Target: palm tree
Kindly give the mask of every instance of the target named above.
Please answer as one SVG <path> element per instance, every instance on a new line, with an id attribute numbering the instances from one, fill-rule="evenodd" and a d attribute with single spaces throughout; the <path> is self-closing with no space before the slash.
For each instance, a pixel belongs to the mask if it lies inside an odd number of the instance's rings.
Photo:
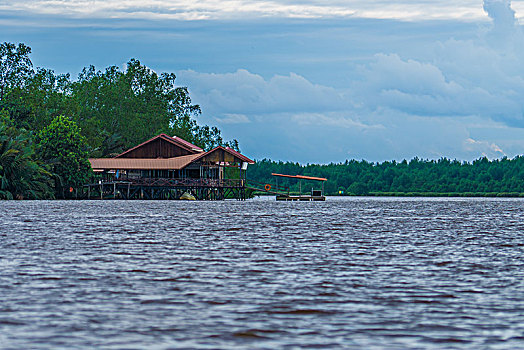
<path id="1" fill-rule="evenodd" d="M 31 135 L 24 130 L 18 130 L 11 126 L 4 124 L 0 124 L 0 199 L 40 199 L 52 197 L 52 192 L 50 184 L 51 174 L 47 171 L 46 167 L 37 161 L 34 150 Z"/>

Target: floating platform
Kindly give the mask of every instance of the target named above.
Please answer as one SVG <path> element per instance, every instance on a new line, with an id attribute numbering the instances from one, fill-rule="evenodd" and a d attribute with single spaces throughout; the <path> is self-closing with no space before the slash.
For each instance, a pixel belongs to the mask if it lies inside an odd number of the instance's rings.
<path id="1" fill-rule="evenodd" d="M 276 198 L 277 201 L 325 201 L 327 197 L 323 196 L 302 195 L 277 195 Z"/>

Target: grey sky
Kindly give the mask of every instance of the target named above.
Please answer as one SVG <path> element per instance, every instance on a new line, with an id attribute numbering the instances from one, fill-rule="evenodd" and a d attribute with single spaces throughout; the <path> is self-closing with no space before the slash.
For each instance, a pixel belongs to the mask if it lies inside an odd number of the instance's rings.
<path id="1" fill-rule="evenodd" d="M 114 64 L 122 67 L 133 56 L 155 70 L 176 72 L 179 84 L 188 85 L 193 101 L 203 106 L 201 122 L 220 126 L 226 137 L 239 139 L 243 152 L 252 157 L 311 162 L 343 161 L 349 157 L 374 161 L 418 157 L 472 159 L 485 155 L 489 157 L 513 156 L 524 153 L 524 73 L 521 68 L 524 57 L 524 42 L 518 18 L 524 13 L 523 2 L 502 0 L 464 1 L 199 1 L 195 7 L 194 1 L 0 1 L 0 41 L 24 42 L 33 48 L 33 63 L 75 75 L 85 66 L 92 64 L 101 69 Z"/>
<path id="2" fill-rule="evenodd" d="M 331 0 L 324 1 L 312 0 L 204 0 L 197 1 L 191 0 L 168 1 L 164 0 L 8 0 L 3 0 L 0 4 L 0 10 L 10 10 L 84 18 L 92 17 L 101 18 L 126 18 L 191 20 L 214 19 L 244 19 L 248 17 L 313 18 L 347 17 L 351 16 L 369 18 L 408 19 L 409 20 L 432 19 L 450 19 L 475 20 L 485 17 L 478 1 L 470 0 L 454 1 L 450 0 L 426 1 Z M 516 4 L 515 9 L 520 10 L 520 4 Z"/>

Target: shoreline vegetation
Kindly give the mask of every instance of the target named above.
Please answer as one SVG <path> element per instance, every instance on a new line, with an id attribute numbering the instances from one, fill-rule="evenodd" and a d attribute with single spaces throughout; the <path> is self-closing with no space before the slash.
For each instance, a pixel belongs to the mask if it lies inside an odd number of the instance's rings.
<path id="1" fill-rule="evenodd" d="M 416 158 L 399 162 L 393 161 L 387 161 L 380 163 L 375 163 L 364 161 L 348 160 L 343 163 L 333 163 L 324 165 L 312 164 L 303 165 L 291 162 L 277 162 L 266 159 L 257 162 L 249 168 L 249 179 L 262 183 L 274 184 L 276 180 L 271 174 L 276 173 L 293 174 L 327 178 L 325 185 L 325 195 L 417 197 L 524 197 L 524 156 L 517 156 L 511 160 L 506 157 L 501 159 L 489 160 L 484 157 L 471 162 L 452 160 L 445 158 L 437 160 L 423 160 Z M 300 187 L 303 192 L 319 186 L 313 182 L 302 181 L 300 186 L 296 180 L 284 179 L 278 179 L 278 186 L 289 187 L 290 192 L 298 193 Z"/>
<path id="2" fill-rule="evenodd" d="M 357 195 L 349 193 L 326 195 L 329 197 L 387 197 L 420 198 L 524 198 L 524 193 L 520 193 L 516 192 L 512 193 L 499 193 L 495 192 L 481 193 L 474 193 L 470 192 L 460 193 L 455 192 L 445 193 L 423 192 L 371 192 L 366 194 Z M 262 197 L 266 196 L 273 197 L 276 195 L 262 192 L 253 193 L 253 197 L 257 196 Z M 298 192 L 292 194 L 298 194 Z"/>
<path id="3" fill-rule="evenodd" d="M 469 198 L 478 197 L 501 198 L 515 198 L 524 197 L 524 193 L 512 192 L 514 193 L 500 192 L 488 192 L 484 193 L 466 192 L 462 193 L 452 192 L 448 193 L 416 192 L 409 192 L 405 193 L 401 192 L 378 192 L 374 193 L 369 193 L 368 196 L 379 197 L 458 197 L 456 198 L 462 197 Z"/>
<path id="4" fill-rule="evenodd" d="M 160 133 L 179 136 L 207 151 L 219 145 L 240 151 L 237 140 L 225 141 L 217 127 L 197 124 L 197 119 L 201 112 L 200 107 L 192 103 L 188 88 L 176 86 L 174 73 L 158 74 L 135 59 L 131 59 L 123 70 L 114 65 L 98 71 L 94 66 L 85 67 L 75 81 L 67 74 L 58 74 L 47 68 L 34 68 L 30 58 L 31 48 L 25 45 L 5 42 L 0 45 L 0 199 L 49 199 L 70 197 L 74 189 L 85 184 L 92 174 L 87 157 L 111 157 Z M 374 163 L 364 161 L 348 160 L 343 163 L 322 165 L 293 163 L 264 159 L 249 167 L 247 178 L 260 183 L 274 184 L 277 180 L 270 175 L 276 173 L 328 178 L 325 184 L 325 195 L 451 197 L 524 197 L 524 157 L 518 156 L 512 159 L 505 158 L 493 160 L 481 158 L 472 162 L 462 162 L 445 158 L 437 160 L 423 160 L 416 158 L 409 161 Z M 291 192 L 299 193 L 299 185 L 296 180 L 280 179 L 278 185 L 288 187 Z M 318 183 L 304 181 L 299 184 L 304 192 L 318 187 Z"/>

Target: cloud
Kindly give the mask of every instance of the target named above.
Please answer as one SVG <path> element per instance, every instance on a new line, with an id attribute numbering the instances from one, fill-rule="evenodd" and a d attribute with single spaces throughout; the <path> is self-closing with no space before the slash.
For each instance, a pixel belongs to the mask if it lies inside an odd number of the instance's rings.
<path id="1" fill-rule="evenodd" d="M 470 0 L 454 1 L 450 0 L 434 1 L 412 1 L 352 0 L 344 1 L 340 0 L 320 1 L 261 0 L 257 1 L 247 0 L 202 0 L 197 2 L 188 0 L 177 1 L 151 0 L 4 0 L 0 5 L 0 10 L 7 11 L 21 11 L 49 15 L 86 18 L 133 18 L 187 20 L 265 18 L 269 17 L 290 18 L 324 18 L 343 17 L 382 18 L 408 20 L 431 19 L 448 19 L 477 20 L 483 17 L 482 11 L 478 7 L 476 1 Z"/>
<path id="2" fill-rule="evenodd" d="M 492 21 L 493 26 L 487 36 L 487 38 L 491 45 L 506 51 L 511 50 L 521 50 L 523 38 L 520 26 L 519 26 L 515 15 L 515 11 L 512 9 L 510 0 L 484 0 L 484 9 L 487 13 Z M 515 44 L 520 46 L 515 47 Z"/>
<path id="3" fill-rule="evenodd" d="M 224 74 L 199 73 L 194 71 L 179 72 L 179 78 L 191 88 L 191 93 L 203 104 L 209 106 L 211 113 L 239 114 L 249 113 L 259 115 L 277 113 L 299 113 L 303 115 L 326 115 L 332 112 L 345 112 L 352 121 L 357 116 L 363 116 L 372 112 L 386 109 L 423 117 L 460 117 L 477 116 L 502 122 L 512 126 L 524 127 L 523 113 L 524 109 L 524 75 L 521 71 L 521 63 L 524 58 L 523 42 L 519 43 L 521 37 L 511 36 L 516 51 L 511 53 L 492 45 L 487 38 L 495 32 L 509 36 L 519 29 L 514 19 L 513 12 L 506 1 L 486 0 L 485 7 L 494 21 L 493 28 L 477 41 L 468 41 L 451 39 L 433 44 L 433 55 L 426 61 L 402 57 L 398 54 L 376 54 L 373 59 L 359 68 L 358 75 L 347 81 L 347 88 L 336 88 L 312 83 L 304 77 L 294 73 L 285 76 L 276 75 L 268 79 L 243 69 Z M 503 21 L 509 21 L 511 25 L 505 26 Z"/>
<path id="4" fill-rule="evenodd" d="M 499 31 L 504 32 L 512 31 L 516 23 L 515 12 L 511 7 L 511 0 L 484 0 L 483 9 L 487 12 L 489 16 L 493 21 L 495 31 Z"/>
<path id="5" fill-rule="evenodd" d="M 249 118 L 246 115 L 242 114 L 233 114 L 227 113 L 222 117 L 215 117 L 216 121 L 222 124 L 240 124 L 249 123 L 251 122 Z"/>
<path id="6" fill-rule="evenodd" d="M 340 113 L 297 113 L 290 115 L 290 119 L 298 125 L 307 126 L 311 126 L 315 128 L 319 126 L 324 126 L 335 127 L 339 129 L 356 129 L 360 130 L 379 129 L 385 129 L 383 125 L 379 124 L 366 124 L 361 121 L 350 118 L 346 116 L 347 111 Z"/>
<path id="7" fill-rule="evenodd" d="M 44 17 L 40 37 L 34 40 L 35 57 L 47 49 L 49 60 L 34 64 L 48 66 L 63 62 L 79 65 L 95 64 L 100 67 L 122 63 L 132 56 L 160 71 L 176 71 L 179 84 L 188 85 L 193 101 L 201 105 L 204 113 L 198 121 L 219 126 L 226 138 L 238 138 L 245 153 L 258 159 L 266 157 L 304 162 L 328 162 L 354 158 L 374 161 L 415 157 L 430 158 L 446 157 L 472 160 L 483 155 L 490 157 L 520 154 L 524 148 L 524 74 L 521 68 L 524 57 L 524 47 L 518 18 L 524 11 L 524 2 L 511 4 L 507 1 L 485 0 L 483 8 L 477 0 L 458 1 L 308 0 L 249 1 L 245 0 L 225 1 L 205 0 L 196 2 L 136 0 L 116 1 L 52 1 L 0 0 L 0 10 L 19 11 L 29 18 L 25 27 L 22 17 L 12 16 L 18 27 L 10 33 L 25 40 L 25 34 L 18 34 Z M 403 20 L 371 20 L 358 18 L 399 18 Z M 290 20 L 289 16 L 316 20 Z M 449 17 L 454 21 L 431 21 Z M 209 19 L 189 22 L 193 19 Z"/>
<path id="8" fill-rule="evenodd" d="M 476 152 L 474 153 L 480 152 L 484 156 L 490 158 L 499 158 L 506 155 L 504 151 L 496 144 L 485 141 L 478 141 L 471 138 L 467 138 L 464 142 L 464 146 L 465 150 L 471 152 Z"/>
<path id="9" fill-rule="evenodd" d="M 26 11 L 48 15 L 59 15 L 84 18 L 132 18 L 186 20 L 226 19 L 239 19 L 247 17 L 274 17 L 297 18 L 340 17 L 353 15 L 355 11 L 345 6 L 339 6 L 315 4 L 298 4 L 275 1 L 221 0 L 183 1 L 145 0 L 70 0 L 66 1 L 50 0 L 6 0 L 0 9 L 14 11 Z"/>
<path id="10" fill-rule="evenodd" d="M 297 112 L 327 112 L 345 109 L 351 102 L 339 91 L 333 88 L 312 83 L 303 77 L 293 73 L 286 76 L 276 75 L 267 80 L 257 74 L 251 73 L 244 69 L 240 69 L 233 73 L 218 74 L 200 73 L 193 71 L 182 71 L 178 73 L 178 79 L 182 84 L 190 86 L 190 94 L 202 104 L 208 106 L 208 113 L 221 113 L 227 115 L 243 114 L 247 112 L 259 115 L 276 113 Z"/>
<path id="11" fill-rule="evenodd" d="M 311 82 L 303 76 L 293 73 L 266 78 L 243 69 L 224 74 L 213 74 L 184 71 L 178 77 L 191 88 L 191 93 L 195 100 L 202 104 L 206 112 L 227 123 L 229 115 L 244 115 L 252 122 L 230 130 L 251 135 L 248 141 L 241 139 L 256 156 L 256 145 L 269 140 L 253 135 L 274 135 L 275 143 L 293 146 L 268 152 L 278 152 L 286 158 L 303 161 L 306 154 L 309 159 L 326 160 L 327 154 L 340 158 L 346 156 L 375 160 L 407 158 L 416 156 L 429 158 L 454 157 L 471 160 L 480 156 L 497 157 L 518 153 L 522 144 L 515 135 L 524 135 L 524 74 L 521 69 L 524 52 L 520 28 L 507 1 L 486 0 L 484 7 L 492 20 L 491 24 L 480 30 L 477 37 L 466 40 L 450 39 L 427 44 L 425 48 L 429 51 L 406 57 L 399 53 L 378 53 L 362 65 L 343 87 L 336 88 Z M 486 132 L 481 138 L 471 135 L 481 125 L 490 125 L 485 130 L 496 128 L 503 133 L 512 134 L 512 141 Z M 502 39 L 493 41 L 493 37 L 500 37 L 512 45 L 499 45 Z"/>
<path id="12" fill-rule="evenodd" d="M 486 0 L 484 7 L 493 21 L 492 27 L 476 40 L 450 40 L 435 43 L 432 48 L 433 54 L 425 61 L 410 58 L 404 59 L 397 54 L 377 54 L 372 61 L 361 67 L 359 80 L 352 82 L 351 90 L 358 94 L 357 101 L 371 109 L 388 108 L 419 116 L 452 117 L 477 116 L 502 122 L 511 126 L 524 127 L 524 101 L 521 97 L 524 93 L 524 76 L 521 67 L 524 56 L 524 41 L 510 5 L 508 1 Z"/>
<path id="13" fill-rule="evenodd" d="M 524 92 L 524 84 L 517 72 L 518 67 L 514 65 L 516 75 L 508 76 L 502 69 L 508 69 L 512 60 L 502 59 L 485 61 L 482 66 L 478 68 L 480 74 L 468 75 L 466 71 L 457 74 L 461 66 L 446 67 L 456 73 L 448 74 L 445 68 L 438 68 L 438 59 L 432 63 L 415 61 L 411 59 L 403 60 L 396 54 L 388 55 L 379 54 L 367 67 L 363 68 L 361 80 L 354 83 L 352 90 L 359 95 L 359 99 L 369 108 L 376 109 L 385 107 L 420 116 L 446 116 L 455 117 L 477 115 L 504 121 L 512 124 L 524 126 L 522 118 L 523 102 L 516 96 L 516 92 Z M 443 50 L 446 55 L 454 55 L 455 46 L 452 42 L 450 47 Z M 504 89 L 499 89 L 500 81 L 505 81 Z M 498 62 L 507 66 L 490 67 Z M 459 55 L 469 56 L 470 53 L 459 53 Z"/>
<path id="14" fill-rule="evenodd" d="M 416 156 L 424 158 L 456 157 L 470 160 L 482 156 L 495 157 L 505 154 L 495 143 L 479 138 L 474 140 L 468 128 L 486 125 L 487 129 L 495 127 L 506 130 L 504 125 L 478 114 L 462 115 L 457 118 L 443 112 L 455 111 L 445 102 L 442 116 L 431 115 L 418 111 L 408 102 L 403 106 L 384 98 L 371 104 L 373 93 L 364 100 L 359 100 L 363 92 L 352 89 L 336 89 L 312 83 L 303 77 L 292 74 L 288 76 L 276 76 L 266 79 L 243 69 L 236 72 L 224 74 L 212 74 L 189 71 L 180 72 L 178 76 L 181 82 L 191 87 L 190 92 L 194 101 L 202 105 L 204 111 L 203 122 L 219 124 L 227 138 L 238 138 L 245 152 L 259 159 L 266 157 L 304 162 L 318 162 L 322 163 L 350 158 L 361 158 L 374 161 L 389 159 L 399 160 Z M 402 61 L 398 56 L 384 56 L 378 59 L 385 70 L 375 69 L 371 86 L 384 86 L 416 96 L 432 96 L 443 92 L 450 97 L 458 93 L 459 97 L 449 103 L 456 103 L 465 89 L 446 80 L 442 72 L 434 66 L 417 62 Z M 394 78 L 383 80 L 385 72 L 389 72 Z M 414 79 L 400 79 L 408 75 Z M 519 146 L 513 145 L 511 152 Z"/>

